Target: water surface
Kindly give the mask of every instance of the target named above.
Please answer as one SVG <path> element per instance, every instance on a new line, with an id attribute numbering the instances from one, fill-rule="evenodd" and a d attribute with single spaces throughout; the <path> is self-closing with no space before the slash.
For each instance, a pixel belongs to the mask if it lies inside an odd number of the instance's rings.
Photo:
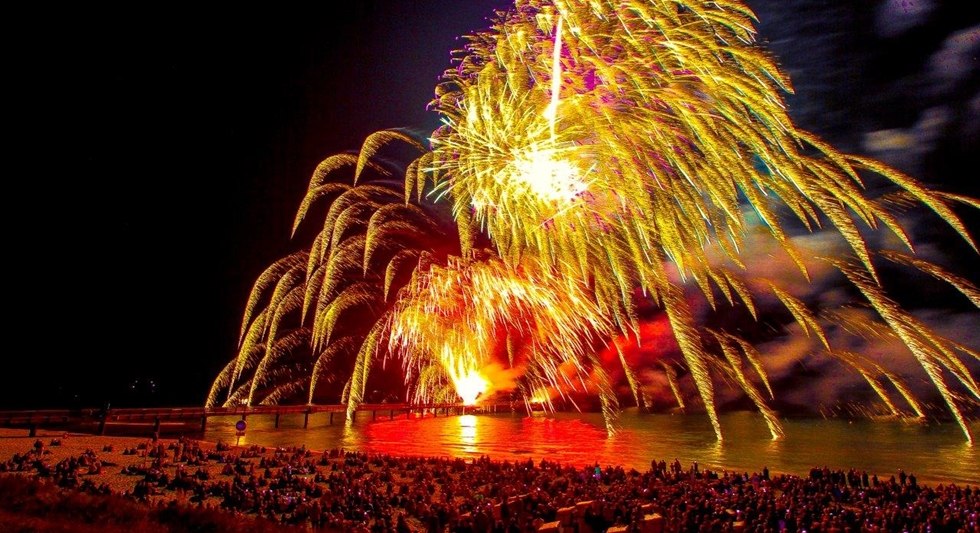
<path id="1" fill-rule="evenodd" d="M 336 414 L 333 426 L 327 414 L 311 415 L 309 429 L 303 429 L 303 415 L 282 415 L 280 429 L 275 429 L 273 416 L 251 416 L 241 443 L 268 446 L 305 446 L 316 451 L 339 447 L 371 453 L 427 456 L 478 457 L 485 454 L 495 459 L 548 459 L 570 464 L 615 464 L 646 470 L 653 459 L 671 461 L 676 458 L 686 465 L 693 461 L 710 468 L 754 472 L 766 466 L 772 471 L 805 474 L 814 466 L 863 469 L 886 479 L 901 469 L 915 474 L 921 481 L 980 484 L 980 445 L 969 446 L 956 424 L 832 419 L 784 419 L 785 439 L 772 442 L 761 415 L 747 412 L 727 413 L 719 416 L 726 440 L 717 443 L 706 415 L 647 414 L 627 409 L 620 417 L 618 431 L 609 437 L 599 413 L 579 413 L 533 414 L 519 413 L 426 417 L 397 415 L 391 420 L 387 411 L 379 411 L 374 421 L 369 413 L 361 413 L 353 424 L 347 427 Z M 235 417 L 211 417 L 204 438 L 235 443 Z M 980 437 L 980 423 L 972 422 L 971 431 Z"/>

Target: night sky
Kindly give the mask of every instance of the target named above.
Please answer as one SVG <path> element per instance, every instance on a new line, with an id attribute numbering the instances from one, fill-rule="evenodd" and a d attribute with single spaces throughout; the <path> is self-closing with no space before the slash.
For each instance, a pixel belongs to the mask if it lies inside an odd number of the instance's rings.
<path id="1" fill-rule="evenodd" d="M 266 265 L 296 248 L 288 240 L 292 219 L 315 164 L 330 154 L 357 148 L 368 133 L 390 127 L 406 127 L 425 135 L 437 126 L 438 116 L 425 110 L 438 75 L 449 65 L 449 52 L 461 44 L 455 37 L 483 27 L 494 7 L 506 7 L 505 0 L 358 0 L 307 10 L 272 7 L 252 11 L 237 5 L 223 12 L 140 7 L 124 13 L 89 7 L 57 12 L 37 11 L 7 22 L 5 54 L 7 145 L 6 258 L 8 343 L 0 376 L 0 408 L 202 404 L 212 378 L 235 352 L 240 316 L 251 284 Z M 977 195 L 976 164 L 980 99 L 977 62 L 980 23 L 963 2 L 756 0 L 761 39 L 770 43 L 799 92 L 788 101 L 798 122 L 846 150 L 876 155 L 943 189 Z M 950 254 L 964 258 L 955 270 L 975 273 L 978 258 L 953 247 Z M 888 141 L 901 132 L 917 141 L 914 149 L 888 150 Z M 931 225 L 924 225 L 916 235 L 932 239 Z"/>

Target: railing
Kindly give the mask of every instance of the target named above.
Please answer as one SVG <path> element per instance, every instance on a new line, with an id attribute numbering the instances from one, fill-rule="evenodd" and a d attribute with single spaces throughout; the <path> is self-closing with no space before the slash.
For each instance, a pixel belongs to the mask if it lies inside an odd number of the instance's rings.
<path id="1" fill-rule="evenodd" d="M 244 406 L 207 408 L 201 407 L 167 408 L 134 408 L 51 410 L 16 410 L 0 411 L 0 427 L 29 427 L 32 437 L 39 426 L 62 426 L 85 423 L 97 423 L 99 434 L 104 432 L 107 423 L 126 423 L 153 422 L 155 431 L 159 431 L 162 421 L 199 421 L 203 431 L 210 416 L 240 416 L 244 419 L 252 415 L 274 415 L 277 429 L 282 414 L 304 414 L 304 428 L 308 426 L 310 414 L 329 413 L 331 425 L 335 413 L 347 413 L 347 404 L 307 405 Z M 395 413 L 431 412 L 437 417 L 440 410 L 447 415 L 454 411 L 459 413 L 497 411 L 498 409 L 511 410 L 511 403 L 498 403 L 473 406 L 451 403 L 412 404 L 408 403 L 384 403 L 380 404 L 361 404 L 355 412 L 371 412 L 374 419 L 377 413 L 387 411 L 392 418 Z"/>

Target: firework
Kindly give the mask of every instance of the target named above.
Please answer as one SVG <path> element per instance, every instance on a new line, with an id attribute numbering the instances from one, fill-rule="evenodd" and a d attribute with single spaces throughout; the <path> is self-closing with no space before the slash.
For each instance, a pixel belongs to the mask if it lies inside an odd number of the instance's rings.
<path id="1" fill-rule="evenodd" d="M 470 391 L 462 399 L 471 403 L 476 399 L 475 391 L 493 385 L 481 382 L 482 369 L 496 362 L 494 356 L 501 348 L 519 346 L 519 352 L 512 349 L 505 355 L 510 367 L 522 366 L 531 388 L 549 387 L 559 393 L 586 389 L 585 378 L 598 385 L 607 422 L 612 422 L 616 407 L 615 398 L 609 387 L 604 368 L 596 362 L 594 355 L 599 342 L 610 337 L 612 325 L 596 304 L 581 281 L 571 277 L 563 282 L 544 273 L 535 261 L 528 260 L 513 268 L 496 259 L 466 260 L 457 258 L 417 275 L 401 292 L 388 326 L 390 353 L 403 359 L 408 381 L 436 361 L 458 391 Z M 435 396 L 428 386 L 418 386 L 414 398 L 425 403 Z M 570 377 L 558 369 L 566 365 L 575 370 Z M 500 344 L 501 337 L 509 340 Z"/>
<path id="2" fill-rule="evenodd" d="M 327 393 L 325 397 L 349 403 L 353 410 L 363 399 L 367 381 L 398 288 L 410 278 L 413 269 L 427 269 L 429 264 L 445 260 L 447 254 L 460 252 L 435 213 L 404 203 L 400 177 L 394 180 L 397 170 L 375 160 L 374 155 L 384 144 L 399 140 L 417 147 L 416 140 L 398 132 L 384 131 L 367 138 L 359 155 L 341 154 L 327 158 L 316 168 L 296 217 L 294 233 L 318 207 L 324 218 L 308 249 L 280 259 L 259 276 L 252 289 L 243 318 L 238 355 L 218 374 L 206 402 L 208 406 L 266 403 L 275 403 L 305 392 L 307 401 L 313 402 L 322 383 L 342 384 L 340 396 Z"/>
<path id="3" fill-rule="evenodd" d="M 871 160 L 842 153 L 792 124 L 780 95 L 792 88 L 769 55 L 754 43 L 753 13 L 739 2 L 596 2 L 527 0 L 499 18 L 491 29 L 472 36 L 456 68 L 447 71 L 434 103 L 446 122 L 435 134 L 433 165 L 439 189 L 452 201 L 456 213 L 471 211 L 507 263 L 533 254 L 564 276 L 593 282 L 597 299 L 611 309 L 621 329 L 635 328 L 636 286 L 663 307 L 719 438 L 711 371 L 720 351 L 726 369 L 757 404 L 777 437 L 776 423 L 733 355 L 739 339 L 715 334 L 710 351 L 684 300 L 681 282 L 692 280 L 714 306 L 716 292 L 751 307 L 752 296 L 741 279 L 749 223 L 744 208 L 751 207 L 774 240 L 807 276 L 806 262 L 790 238 L 789 226 L 828 227 L 839 233 L 856 261 L 829 260 L 849 277 L 915 356 L 970 439 L 969 432 L 940 369 L 954 375 L 973 397 L 980 397 L 974 381 L 948 343 L 892 305 L 880 290 L 872 253 L 858 226 L 885 227 L 911 248 L 908 236 L 887 203 L 863 193 L 862 175 L 871 172 L 890 181 L 940 215 L 973 246 L 967 231 L 946 203 L 955 198 L 925 189 L 912 179 Z M 830 350 L 820 322 L 804 302 L 770 282 L 771 294 L 784 304 L 805 331 L 816 334 Z M 923 269 L 976 298 L 970 284 L 931 268 Z M 885 257 L 922 269 L 920 261 L 892 254 Z M 668 275 L 665 264 L 679 273 L 680 283 Z M 785 207 L 793 220 L 779 214 Z"/>
<path id="4" fill-rule="evenodd" d="M 277 402 L 300 390 L 311 403 L 324 380 L 353 415 L 378 360 L 399 359 L 411 400 L 475 402 L 501 388 L 487 370 L 503 363 L 518 376 L 515 387 L 529 406 L 582 391 L 598 395 L 610 425 L 618 404 L 610 374 L 596 353 L 610 342 L 636 403 L 641 403 L 642 375 L 613 339 L 617 335 L 640 336 L 638 308 L 654 306 L 662 310 L 679 350 L 679 357 L 655 361 L 679 406 L 685 408 L 682 379 L 689 376 L 720 440 L 723 436 L 715 404 L 716 380 L 743 392 L 761 412 L 774 439 L 782 435 L 781 424 L 767 401 L 777 395 L 766 371 L 765 355 L 735 332 L 701 326 L 690 293 L 697 292 L 715 310 L 726 304 L 757 319 L 762 297 L 779 302 L 805 333 L 819 339 L 825 354 L 856 370 L 893 415 L 901 412 L 883 384 L 890 383 L 920 418 L 924 411 L 902 378 L 884 366 L 834 343 L 824 330 L 831 324 L 850 336 L 898 339 L 919 363 L 970 441 L 971 436 L 948 378 L 977 400 L 980 390 L 963 360 L 978 353 L 936 334 L 890 299 L 879 284 L 877 258 L 919 270 L 948 283 L 978 306 L 980 294 L 969 281 L 907 253 L 874 250 L 861 232 L 889 231 L 911 251 L 911 243 L 895 211 L 913 201 L 927 206 L 974 246 L 949 203 L 975 201 L 926 189 L 911 178 L 870 159 L 842 153 L 792 124 L 780 95 L 792 88 L 771 57 L 754 42 L 754 14 L 739 2 L 519 0 L 513 9 L 499 14 L 490 29 L 474 34 L 436 90 L 434 106 L 445 122 L 432 136 L 432 149 L 398 131 L 382 131 L 367 138 L 359 154 L 333 155 L 318 166 L 296 217 L 297 228 L 320 205 L 324 222 L 307 249 L 273 264 L 256 282 L 245 311 L 240 352 L 217 377 L 207 404 L 227 403 Z M 784 251 L 807 280 L 814 263 L 794 245 L 794 233 L 821 229 L 837 232 L 847 251 L 819 258 L 847 278 L 882 321 L 850 308 L 819 309 L 775 280 L 756 277 L 747 266 L 760 225 L 767 241 Z M 391 143 L 407 143 L 422 154 L 399 172 L 377 156 Z M 876 198 L 865 193 L 863 182 L 870 174 L 891 182 L 899 192 Z M 452 207 L 449 220 L 438 216 L 442 204 Z"/>

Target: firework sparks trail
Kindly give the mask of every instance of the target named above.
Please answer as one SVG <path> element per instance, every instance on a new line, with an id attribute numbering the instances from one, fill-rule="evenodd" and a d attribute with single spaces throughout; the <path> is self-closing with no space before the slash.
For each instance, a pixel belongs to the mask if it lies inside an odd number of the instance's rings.
<path id="1" fill-rule="evenodd" d="M 714 310 L 724 302 L 759 319 L 758 298 L 771 297 L 784 306 L 805 332 L 819 337 L 826 354 L 854 368 L 893 414 L 900 412 L 881 383 L 887 378 L 920 417 L 923 409 L 900 376 L 840 346 L 833 346 L 823 328 L 832 323 L 856 337 L 871 333 L 901 340 L 926 374 L 971 443 L 972 439 L 949 381 L 979 399 L 977 382 L 960 357 L 978 358 L 976 352 L 933 333 L 886 297 L 873 260 L 878 256 L 945 281 L 980 306 L 975 285 L 919 258 L 896 251 L 873 251 L 863 233 L 887 229 L 911 250 L 911 242 L 894 209 L 915 200 L 931 209 L 976 248 L 949 204 L 975 201 L 926 189 L 911 178 L 870 159 L 842 153 L 792 124 L 781 97 L 791 84 L 755 40 L 754 15 L 742 2 L 518 0 L 514 8 L 497 16 L 490 29 L 474 34 L 436 89 L 435 107 L 444 123 L 431 137 L 432 149 L 396 130 L 370 135 L 357 155 L 335 155 L 319 165 L 297 215 L 297 227 L 319 204 L 327 203 L 322 227 L 306 250 L 276 263 L 256 281 L 244 316 L 240 352 L 215 379 L 207 404 L 227 403 L 276 402 L 302 390 L 312 403 L 320 383 L 334 383 L 350 415 L 363 398 L 375 359 L 400 358 L 408 391 L 414 400 L 475 402 L 499 389 L 487 370 L 503 361 L 520 375 L 515 386 L 529 406 L 587 390 L 598 395 L 610 427 L 618 405 L 612 381 L 595 353 L 618 334 L 639 335 L 637 308 L 654 305 L 664 313 L 679 347 L 679 359 L 657 362 L 680 408 L 685 406 L 678 370 L 687 372 L 720 440 L 723 432 L 717 416 L 714 379 L 741 389 L 761 412 L 775 440 L 783 428 L 756 381 L 774 398 L 763 355 L 735 332 L 701 327 L 688 299 L 697 291 Z M 806 279 L 810 272 L 789 228 L 834 230 L 849 249 L 846 255 L 828 258 L 853 284 L 885 322 L 856 323 L 848 312 L 819 309 L 772 280 L 753 279 L 746 265 L 751 218 L 760 220 L 769 240 L 789 256 Z M 403 185 L 377 154 L 394 142 L 408 143 L 423 154 L 405 168 Z M 869 174 L 890 181 L 900 193 L 873 199 L 863 189 Z M 624 353 L 616 359 L 637 402 L 644 384 Z M 440 201 L 449 203 L 458 240 L 446 249 L 452 231 L 432 213 Z M 348 170 L 350 184 L 330 181 L 336 173 Z"/>

